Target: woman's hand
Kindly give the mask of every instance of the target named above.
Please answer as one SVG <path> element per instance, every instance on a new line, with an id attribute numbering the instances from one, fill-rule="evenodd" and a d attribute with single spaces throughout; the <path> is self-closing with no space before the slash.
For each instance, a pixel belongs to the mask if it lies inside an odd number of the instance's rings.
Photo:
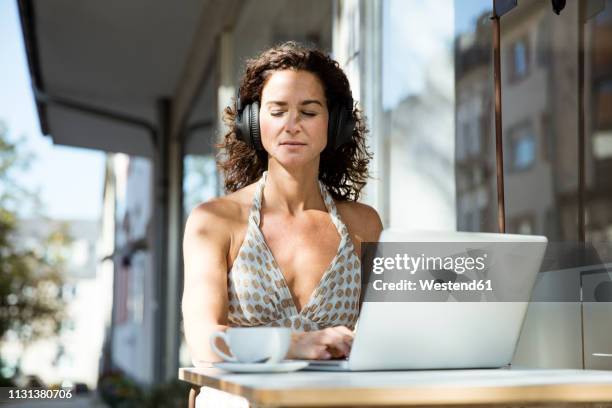
<path id="1" fill-rule="evenodd" d="M 354 335 L 353 331 L 344 326 L 338 326 L 309 332 L 298 332 L 292 333 L 291 345 L 287 357 L 289 359 L 321 359 L 338 358 L 348 356 L 350 351 Z"/>

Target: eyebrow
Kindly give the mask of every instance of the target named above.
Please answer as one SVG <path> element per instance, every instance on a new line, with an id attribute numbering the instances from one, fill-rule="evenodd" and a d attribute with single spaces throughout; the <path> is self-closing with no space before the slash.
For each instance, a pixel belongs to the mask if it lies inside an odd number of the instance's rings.
<path id="1" fill-rule="evenodd" d="M 314 99 L 309 99 L 311 100 L 305 100 L 300 103 L 300 105 L 317 104 L 323 108 L 323 104 L 318 100 Z M 270 101 L 265 104 L 267 105 L 272 105 L 287 106 L 288 104 L 287 102 L 283 101 Z"/>

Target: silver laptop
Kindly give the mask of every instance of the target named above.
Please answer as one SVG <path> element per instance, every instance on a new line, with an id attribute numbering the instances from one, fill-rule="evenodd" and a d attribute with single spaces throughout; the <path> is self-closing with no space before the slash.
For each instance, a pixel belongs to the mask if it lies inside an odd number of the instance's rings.
<path id="1" fill-rule="evenodd" d="M 547 242 L 546 237 L 506 234 L 422 231 L 408 232 L 392 230 L 384 230 L 378 242 L 397 243 L 440 243 L 439 247 L 444 247 L 444 243 L 455 243 L 453 251 L 465 244 L 465 251 L 473 251 L 479 246 L 486 248 L 497 261 L 487 271 L 487 278 L 491 278 L 497 287 L 509 287 L 519 292 L 516 301 L 488 301 L 481 299 L 474 301 L 465 301 L 449 298 L 442 302 L 420 301 L 392 302 L 368 301 L 367 293 L 363 302 L 350 356 L 343 360 L 309 360 L 308 370 L 345 371 L 426 369 L 481 368 L 503 367 L 509 364 L 513 356 L 533 286 L 542 261 Z M 492 243 L 513 243 L 518 245 L 488 245 Z"/>

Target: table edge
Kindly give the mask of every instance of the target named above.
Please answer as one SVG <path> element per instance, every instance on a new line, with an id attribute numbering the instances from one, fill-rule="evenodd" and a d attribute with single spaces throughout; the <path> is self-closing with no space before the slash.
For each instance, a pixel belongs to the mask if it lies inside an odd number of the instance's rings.
<path id="1" fill-rule="evenodd" d="M 516 403 L 559 403 L 612 402 L 612 385 L 603 383 L 528 385 L 483 387 L 457 386 L 429 387 L 425 386 L 411 387 L 359 388 L 302 388 L 298 390 L 255 388 L 188 371 L 182 367 L 179 371 L 179 379 L 197 386 L 207 386 L 241 396 L 256 404 L 275 404 L 287 406 L 296 405 L 309 405 L 313 406 L 334 404 L 349 406 L 360 404 L 395 405 L 399 404 L 410 405 L 426 405 Z"/>

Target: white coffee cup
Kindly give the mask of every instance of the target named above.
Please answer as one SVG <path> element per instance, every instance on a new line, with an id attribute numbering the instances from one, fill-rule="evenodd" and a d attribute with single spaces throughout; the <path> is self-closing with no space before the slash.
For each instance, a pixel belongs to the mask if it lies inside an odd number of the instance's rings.
<path id="1" fill-rule="evenodd" d="M 287 354 L 290 346 L 291 338 L 291 329 L 287 328 L 271 327 L 237 327 L 235 328 L 228 328 L 225 332 L 221 331 L 213 333 L 210 337 L 210 343 L 212 350 L 226 361 L 232 362 L 251 363 L 266 360 L 267 363 L 277 363 L 283 360 Z M 228 355 L 218 348 L 215 343 L 217 338 L 222 339 L 228 347 L 233 356 Z"/>

